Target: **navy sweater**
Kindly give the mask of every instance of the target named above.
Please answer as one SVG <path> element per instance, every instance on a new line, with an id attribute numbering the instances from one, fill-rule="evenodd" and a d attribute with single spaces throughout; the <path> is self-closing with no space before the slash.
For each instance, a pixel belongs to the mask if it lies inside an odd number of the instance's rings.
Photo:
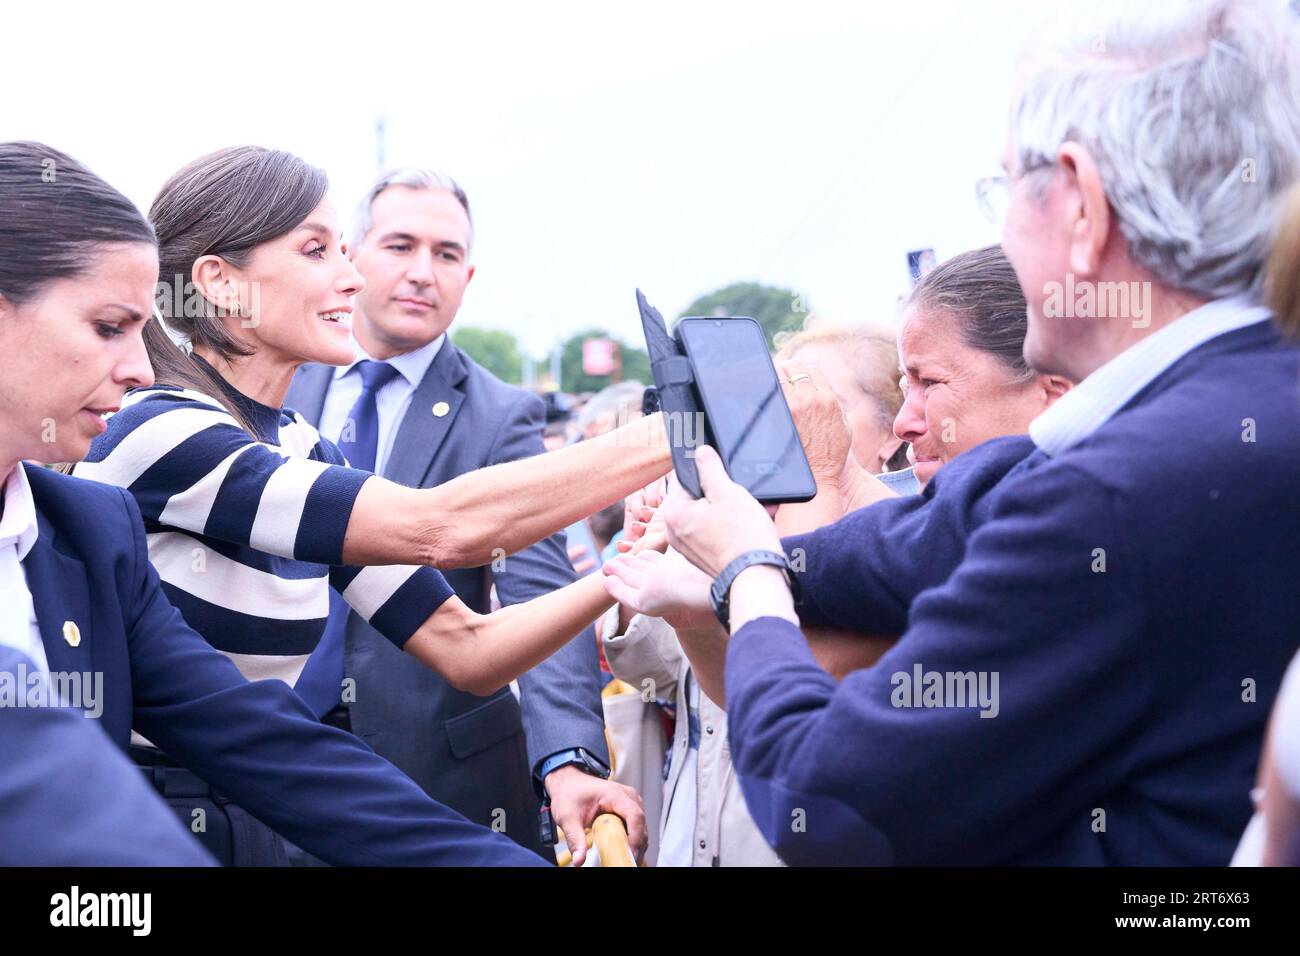
<path id="1" fill-rule="evenodd" d="M 904 636 L 878 663 L 836 684 L 814 661 L 797 627 L 774 617 L 749 622 L 729 642 L 726 675 L 732 755 L 750 809 L 768 840 L 789 863 L 1226 865 L 1250 813 L 1249 796 L 1267 717 L 1287 662 L 1300 642 L 1300 515 L 1294 496 L 1300 469 L 1300 360 L 1265 324 L 1214 338 L 1177 362 L 1085 441 L 1053 459 L 1035 451 L 980 493 L 971 490 L 999 455 L 976 449 L 942 472 L 926 515 L 935 532 L 883 542 L 857 538 L 861 514 L 787 543 L 806 549 L 809 622 L 874 630 L 902 612 L 890 606 L 886 581 L 862 556 L 890 554 L 903 605 L 917 582 L 936 581 L 911 603 Z M 998 689 L 997 706 L 930 706 L 908 687 L 920 673 L 969 674 Z"/>

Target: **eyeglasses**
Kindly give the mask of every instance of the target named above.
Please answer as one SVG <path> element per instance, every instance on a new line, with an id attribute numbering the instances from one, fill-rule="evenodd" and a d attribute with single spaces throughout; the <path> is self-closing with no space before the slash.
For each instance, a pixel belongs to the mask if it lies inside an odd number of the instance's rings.
<path id="1" fill-rule="evenodd" d="M 1023 162 L 1018 174 L 1013 177 L 1008 172 L 983 178 L 977 181 L 975 185 L 976 198 L 982 213 L 994 225 L 1003 225 L 1010 203 L 1013 185 L 1028 174 L 1053 167 L 1055 162 L 1051 158 L 1039 155 Z"/>
<path id="2" fill-rule="evenodd" d="M 986 177 L 977 181 L 975 185 L 976 198 L 981 211 L 988 221 L 996 225 L 1001 225 L 1004 220 L 1010 204 L 1011 184 L 1010 176 L 1003 174 Z"/>

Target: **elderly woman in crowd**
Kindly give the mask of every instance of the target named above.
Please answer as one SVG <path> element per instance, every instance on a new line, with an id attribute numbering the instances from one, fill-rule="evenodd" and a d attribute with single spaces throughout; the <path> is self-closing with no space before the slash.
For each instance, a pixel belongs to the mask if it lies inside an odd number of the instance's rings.
<path id="1" fill-rule="evenodd" d="M 881 329 L 864 326 L 853 328 L 820 328 L 803 330 L 784 342 L 774 357 L 778 363 L 796 363 L 808 370 L 817 370 L 842 409 L 851 437 L 848 464 L 877 476 L 888 475 L 881 481 L 901 493 L 911 493 L 918 489 L 909 469 L 906 442 L 894 435 L 893 424 L 904 401 L 898 376 L 899 364 L 898 348 L 894 334 Z"/>

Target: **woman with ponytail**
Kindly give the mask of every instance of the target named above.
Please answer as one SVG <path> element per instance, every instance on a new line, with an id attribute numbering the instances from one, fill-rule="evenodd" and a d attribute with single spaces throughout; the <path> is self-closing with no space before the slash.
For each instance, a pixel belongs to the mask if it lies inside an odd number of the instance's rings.
<path id="1" fill-rule="evenodd" d="M 348 465 L 339 449 L 281 403 L 296 370 L 303 363 L 347 364 L 353 360 L 348 324 L 352 298 L 365 284 L 347 257 L 324 173 L 288 153 L 246 146 L 220 151 L 189 164 L 164 185 L 149 211 L 159 242 L 158 306 L 169 328 L 151 320 L 145 336 L 158 383 L 132 391 L 73 473 L 128 489 L 144 516 L 151 557 L 168 596 L 192 626 L 252 680 L 276 677 L 293 687 L 326 628 L 331 588 L 376 630 L 461 690 L 490 695 L 559 649 L 612 605 L 597 575 L 488 615 L 475 614 L 452 591 L 435 567 L 476 566 L 504 558 L 666 474 L 671 462 L 658 415 L 539 459 L 496 465 L 429 489 L 410 489 Z M 635 791 L 610 782 L 588 814 L 612 810 L 625 818 L 634 847 L 644 842 L 643 815 Z M 348 727 L 346 708 L 332 707 L 317 714 Z M 158 766 L 164 756 L 142 749 L 137 759 Z M 384 693 L 384 688 L 357 688 L 357 693 Z"/>

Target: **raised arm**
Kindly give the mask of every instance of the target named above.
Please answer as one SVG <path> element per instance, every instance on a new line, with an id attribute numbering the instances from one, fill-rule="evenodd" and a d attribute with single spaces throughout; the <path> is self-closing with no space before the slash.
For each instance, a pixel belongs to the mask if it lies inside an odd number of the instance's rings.
<path id="1" fill-rule="evenodd" d="M 284 557 L 330 565 L 430 565 L 436 567 L 478 566 L 523 549 L 666 474 L 672 465 L 661 415 L 643 417 L 601 437 L 542 456 L 483 468 L 431 489 L 412 489 L 346 466 L 334 445 L 321 441 L 315 461 L 301 455 L 318 437 L 304 421 L 280 430 L 300 445 L 298 452 L 259 441 L 241 428 L 225 410 L 197 392 L 154 394 L 130 404 L 113 417 L 111 438 L 75 467 L 74 474 L 130 489 L 146 520 Z"/>
<path id="2" fill-rule="evenodd" d="M 445 568 L 478 566 L 517 551 L 572 524 L 665 475 L 671 468 L 670 449 L 660 413 L 640 418 L 602 436 L 529 459 L 499 464 L 469 473 L 431 489 L 411 489 L 380 479 L 367 481 L 358 494 L 344 541 L 344 560 L 350 564 L 418 563 Z"/>
<path id="3" fill-rule="evenodd" d="M 805 533 L 838 520 L 850 511 L 895 496 L 894 492 L 857 464 L 851 453 L 851 435 L 841 404 L 819 369 L 792 362 L 779 363 L 784 394 L 800 435 L 805 454 L 816 483 L 816 496 L 809 501 L 784 504 L 778 509 L 775 520 L 781 536 Z"/>

